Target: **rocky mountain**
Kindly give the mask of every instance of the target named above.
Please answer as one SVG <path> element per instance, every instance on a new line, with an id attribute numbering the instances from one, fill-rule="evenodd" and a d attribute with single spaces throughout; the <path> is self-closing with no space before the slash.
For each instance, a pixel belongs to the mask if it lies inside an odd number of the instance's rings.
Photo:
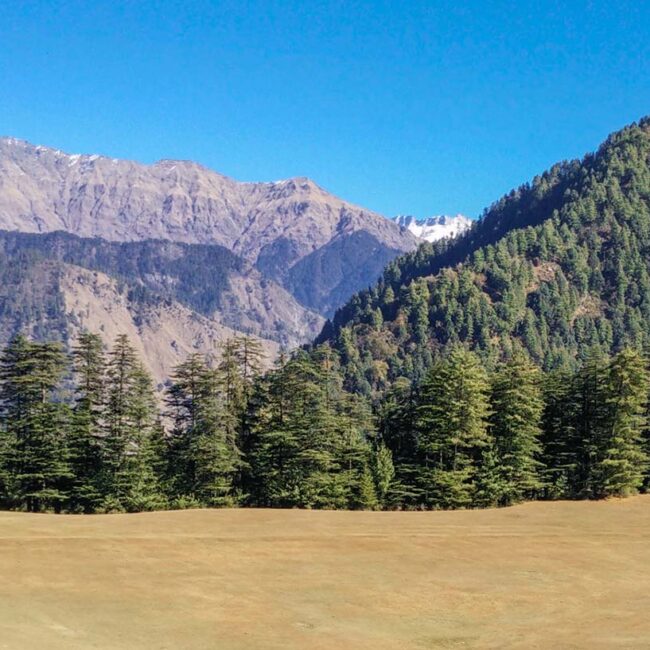
<path id="1" fill-rule="evenodd" d="M 466 231 L 473 223 L 471 219 L 461 214 L 453 216 L 443 215 L 435 216 L 423 219 L 418 219 L 412 216 L 406 215 L 399 215 L 393 218 L 393 221 L 410 232 L 415 236 L 420 239 L 431 242 L 448 237 L 454 237 Z"/>
<path id="2" fill-rule="evenodd" d="M 159 358 L 154 372 L 159 380 L 188 349 L 205 349 L 232 332 L 245 332 L 261 338 L 269 351 L 310 341 L 328 316 L 356 291 L 374 282 L 390 259 L 417 246 L 418 241 L 412 233 L 389 220 L 333 196 L 305 177 L 270 183 L 240 183 L 190 161 L 163 161 L 150 165 L 93 155 L 72 155 L 12 138 L 1 138 L 0 153 L 0 344 L 20 329 L 36 336 L 72 340 L 79 328 L 104 326 L 105 331 L 132 330 L 139 336 L 139 345 L 149 345 L 148 358 Z"/>
<path id="3" fill-rule="evenodd" d="M 93 155 L 72 155 L 12 138 L 0 139 L 0 229 L 39 233 L 61 230 L 84 237 L 97 237 L 112 241 L 137 241 L 156 239 L 197 244 L 217 244 L 227 248 L 290 290 L 298 286 L 308 308 L 329 314 L 343 296 L 347 297 L 379 275 L 387 259 L 416 247 L 418 241 L 411 233 L 379 215 L 348 203 L 330 194 L 305 177 L 270 183 L 240 183 L 192 162 L 166 160 L 150 165 Z M 316 264 L 343 268 L 343 274 L 334 278 L 322 275 L 316 276 L 294 268 L 302 260 L 304 269 L 311 269 Z M 357 248 L 353 257 L 345 255 L 356 242 Z M 354 237 L 360 231 L 365 237 Z"/>

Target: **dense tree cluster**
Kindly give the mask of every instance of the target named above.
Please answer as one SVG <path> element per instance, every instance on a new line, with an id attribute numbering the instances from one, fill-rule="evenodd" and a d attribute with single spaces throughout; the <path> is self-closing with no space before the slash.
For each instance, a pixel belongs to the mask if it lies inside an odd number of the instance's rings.
<path id="1" fill-rule="evenodd" d="M 532 498 L 596 498 L 634 493 L 647 487 L 649 440 L 647 425 L 649 370 L 643 354 L 628 348 L 608 360 L 594 350 L 578 370 L 544 373 L 523 352 L 488 371 L 478 355 L 460 344 L 436 359 L 418 384 L 401 377 L 376 404 L 345 389 L 340 356 L 327 345 L 279 358 L 273 370 L 262 374 L 262 354 L 258 342 L 244 336 L 225 343 L 217 362 L 195 353 L 178 366 L 161 399 L 127 339 L 120 335 L 107 353 L 99 336 L 84 332 L 69 356 L 57 344 L 32 342 L 19 335 L 7 346 L 0 361 L 0 500 L 3 507 L 30 511 L 107 512 L 233 505 L 323 508 L 457 508 L 505 505 Z"/>
<path id="2" fill-rule="evenodd" d="M 382 393 L 400 376 L 419 382 L 438 355 L 461 342 L 477 352 L 488 367 L 524 351 L 545 370 L 563 367 L 575 369 L 594 346 L 609 355 L 627 347 L 650 347 L 650 120 L 646 119 L 613 135 L 595 152 L 580 162 L 562 163 L 506 196 L 490 208 L 469 232 L 455 239 L 423 245 L 419 250 L 390 263 L 378 285 L 356 295 L 326 326 L 317 343 L 328 342 L 346 358 L 346 386 L 370 396 Z"/>

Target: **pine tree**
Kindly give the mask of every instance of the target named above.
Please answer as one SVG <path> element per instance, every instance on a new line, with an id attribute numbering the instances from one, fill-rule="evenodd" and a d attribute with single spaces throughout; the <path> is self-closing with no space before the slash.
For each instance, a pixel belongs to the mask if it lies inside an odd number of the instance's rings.
<path id="1" fill-rule="evenodd" d="M 504 501 L 504 495 L 509 490 L 509 485 L 504 476 L 499 457 L 494 444 L 488 448 L 484 449 L 481 458 L 476 481 L 476 490 L 473 505 L 481 507 L 491 507 L 503 505 Z"/>
<path id="2" fill-rule="evenodd" d="M 391 505 L 414 507 L 419 505 L 421 497 L 418 486 L 419 463 L 417 443 L 416 399 L 417 393 L 410 381 L 403 377 L 399 377 L 383 397 L 379 405 L 378 412 L 379 428 L 382 439 L 391 453 L 395 470 L 395 477 L 392 482 L 390 493 Z"/>
<path id="3" fill-rule="evenodd" d="M 360 475 L 358 494 L 355 505 L 358 509 L 367 510 L 373 510 L 377 509 L 379 505 L 379 501 L 377 496 L 375 482 L 372 474 L 369 468 L 367 466 Z"/>
<path id="4" fill-rule="evenodd" d="M 82 332 L 72 353 L 76 385 L 75 398 L 68 440 L 69 459 L 73 475 L 69 507 L 74 511 L 92 512 L 98 508 L 103 498 L 101 481 L 102 465 L 102 446 L 104 427 L 106 364 L 101 337 L 95 334 Z"/>
<path id="5" fill-rule="evenodd" d="M 249 397 L 251 392 L 254 380 L 261 375 L 265 355 L 260 341 L 250 336 L 235 337 L 235 355 L 238 361 L 245 399 Z"/>
<path id="6" fill-rule="evenodd" d="M 418 435 L 417 448 L 421 466 L 418 480 L 425 506 L 447 508 L 466 507 L 472 504 L 476 487 L 477 463 L 481 450 L 489 446 L 491 442 L 488 432 L 488 418 L 490 414 L 488 377 L 477 356 L 463 348 L 457 347 L 452 350 L 447 358 L 435 364 L 424 381 L 416 410 Z"/>
<path id="7" fill-rule="evenodd" d="M 598 471 L 599 456 L 605 444 L 608 435 L 608 362 L 597 349 L 590 349 L 584 362 L 574 379 L 572 387 L 572 404 L 569 410 L 575 419 L 574 425 L 576 438 L 575 444 L 576 460 L 576 469 L 571 490 L 574 495 L 581 497 L 596 497 L 599 489 L 595 484 Z"/>
<path id="8" fill-rule="evenodd" d="M 241 420 L 246 407 L 247 393 L 251 387 L 245 387 L 244 373 L 249 373 L 247 355 L 240 354 L 240 340 L 233 338 L 225 341 L 221 348 L 221 359 L 217 369 L 225 400 L 225 405 L 227 409 L 237 420 Z M 246 360 L 246 372 L 240 365 L 243 356 Z"/>
<path id="9" fill-rule="evenodd" d="M 541 389 L 541 374 L 538 368 L 523 356 L 519 356 L 506 363 L 501 365 L 493 377 L 490 427 L 503 478 L 503 492 L 499 499 L 500 503 L 505 505 L 532 498 L 541 491 L 542 483 L 540 479 L 541 463 L 541 420 L 544 406 Z"/>
<path id="10" fill-rule="evenodd" d="M 648 402 L 649 377 L 642 357 L 636 350 L 626 349 L 615 356 L 610 364 L 606 395 L 607 419 L 606 433 L 598 440 L 598 448 L 596 454 L 596 465 L 593 470 L 593 488 L 595 496 L 601 497 L 612 496 L 625 496 L 638 491 L 642 484 L 648 462 L 648 458 L 643 448 L 643 435 L 647 422 L 646 413 Z"/>
<path id="11" fill-rule="evenodd" d="M 157 490 L 153 486 L 149 464 L 151 460 L 147 449 L 149 438 L 154 434 L 156 403 L 151 379 L 137 359 L 134 349 L 125 335 L 119 335 L 108 357 L 107 372 L 107 402 L 103 450 L 104 486 L 107 497 L 104 507 L 108 509 L 119 509 L 138 510 L 150 499 L 156 502 Z"/>
<path id="12" fill-rule="evenodd" d="M 191 436 L 197 429 L 200 418 L 200 409 L 205 391 L 205 379 L 207 368 L 203 356 L 196 353 L 188 356 L 186 360 L 175 368 L 169 386 L 167 387 L 165 401 L 167 408 L 167 416 L 172 424 L 169 447 L 168 480 L 171 495 L 182 495 L 189 496 L 196 479 L 196 467 L 189 449 Z"/>
<path id="13" fill-rule="evenodd" d="M 172 481 L 177 495 L 196 500 L 203 505 L 212 506 L 233 505 L 240 497 L 235 493 L 233 483 L 241 464 L 241 454 L 237 444 L 236 429 L 232 421 L 232 414 L 229 409 L 227 390 L 217 373 L 210 369 L 202 355 L 193 354 L 175 369 L 173 380 L 168 390 L 167 402 L 174 424 L 170 448 L 172 469 L 174 474 Z"/>
<path id="14" fill-rule="evenodd" d="M 50 509 L 60 511 L 65 505 L 71 475 L 65 442 L 69 411 L 61 402 L 54 399 L 54 393 L 66 367 L 66 357 L 58 344 L 29 342 L 25 337 L 19 335 L 11 341 L 0 359 L 0 394 L 2 413 L 5 425 L 3 446 L 5 451 L 4 472 L 10 502 L 15 506 L 33 512 Z"/>
<path id="15" fill-rule="evenodd" d="M 543 400 L 545 405 L 542 420 L 542 479 L 546 498 L 571 498 L 577 496 L 579 459 L 581 444 L 578 432 L 579 419 L 576 412 L 578 405 L 575 400 L 575 380 L 573 372 L 565 369 L 560 369 L 546 374 L 543 379 Z"/>
<path id="16" fill-rule="evenodd" d="M 252 504 L 263 506 L 289 506 L 296 505 L 298 476 L 295 460 L 298 449 L 298 441 L 292 420 L 300 414 L 295 408 L 299 396 L 293 391 L 294 383 L 293 379 L 295 366 L 283 354 L 275 361 L 275 368 L 258 383 L 257 404 L 251 422 L 252 435 L 250 440 L 248 482 Z"/>
<path id="17" fill-rule="evenodd" d="M 164 436 L 157 414 L 157 403 L 154 391 L 152 378 L 139 361 L 134 366 L 129 376 L 131 390 L 127 408 L 127 416 L 132 434 L 130 441 L 130 449 L 126 456 L 124 474 L 129 477 L 130 483 L 129 491 L 125 501 L 126 509 L 132 511 L 154 510 L 164 508 L 166 504 L 163 488 L 164 475 L 161 470 L 165 452 Z"/>

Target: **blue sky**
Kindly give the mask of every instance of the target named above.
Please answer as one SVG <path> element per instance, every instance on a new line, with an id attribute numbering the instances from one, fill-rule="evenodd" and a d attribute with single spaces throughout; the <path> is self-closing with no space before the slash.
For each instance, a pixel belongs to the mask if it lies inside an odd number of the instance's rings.
<path id="1" fill-rule="evenodd" d="M 388 215 L 462 212 L 476 217 L 487 204 L 560 159 L 578 157 L 595 147 L 610 132 L 650 112 L 650 3 L 621 0 L 614 2 L 448 2 L 386 1 L 308 2 L 240 1 L 40 2 L 0 0 L 0 132 L 73 152 L 97 153 L 149 162 L 162 158 L 193 159 L 239 180 L 272 180 L 305 174 L 342 197 Z"/>

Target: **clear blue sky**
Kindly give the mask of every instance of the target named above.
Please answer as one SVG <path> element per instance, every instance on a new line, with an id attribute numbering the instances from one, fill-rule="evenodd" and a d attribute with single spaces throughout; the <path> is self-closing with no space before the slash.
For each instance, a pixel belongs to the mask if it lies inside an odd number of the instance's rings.
<path id="1" fill-rule="evenodd" d="M 388 215 L 463 212 L 473 217 L 500 195 L 561 159 L 576 157 L 594 148 L 610 132 L 650 112 L 650 3 L 637 1 L 491 2 L 415 1 L 275 2 L 271 0 L 227 2 L 158 1 L 104 2 L 0 0 L 0 132 L 73 152 L 97 153 L 152 162 L 160 158 L 190 158 L 240 180 L 271 180 L 305 174 L 338 195 Z"/>

